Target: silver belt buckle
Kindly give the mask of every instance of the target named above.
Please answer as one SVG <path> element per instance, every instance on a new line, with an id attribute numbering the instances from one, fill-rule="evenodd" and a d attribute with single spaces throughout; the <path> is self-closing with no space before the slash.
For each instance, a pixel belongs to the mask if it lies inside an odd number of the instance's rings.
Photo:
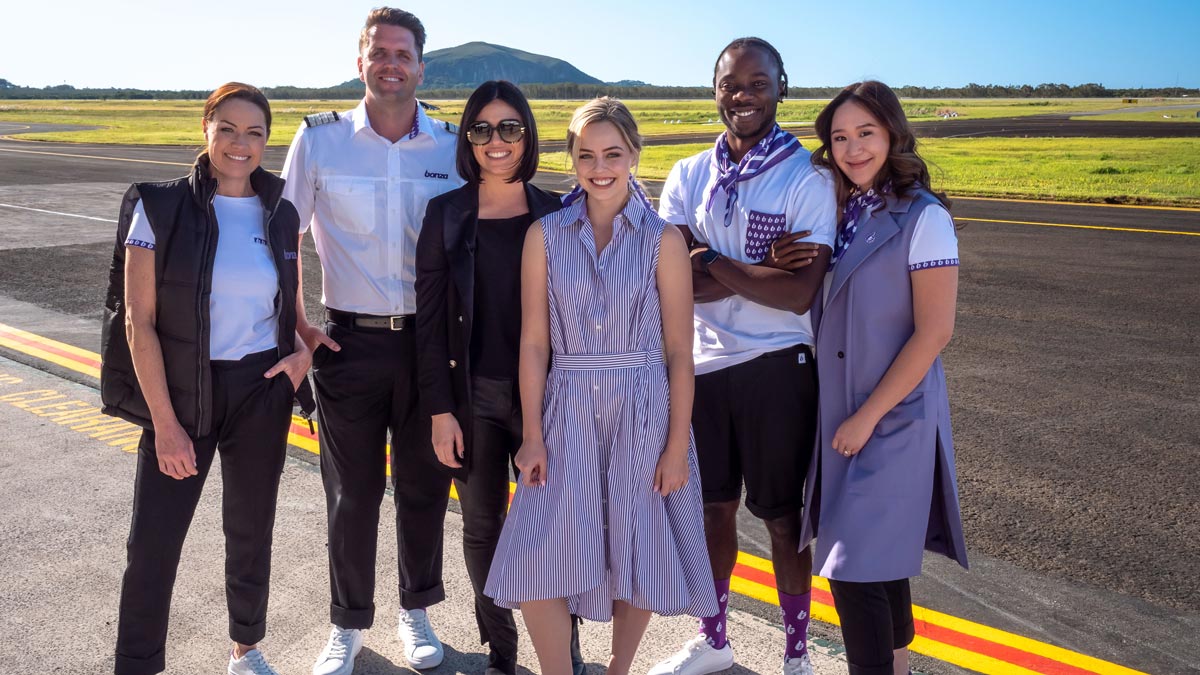
<path id="1" fill-rule="evenodd" d="M 390 326 L 390 330 L 395 331 L 399 331 L 403 330 L 405 321 L 405 316 L 401 315 L 402 316 L 393 316 L 389 317 Z"/>

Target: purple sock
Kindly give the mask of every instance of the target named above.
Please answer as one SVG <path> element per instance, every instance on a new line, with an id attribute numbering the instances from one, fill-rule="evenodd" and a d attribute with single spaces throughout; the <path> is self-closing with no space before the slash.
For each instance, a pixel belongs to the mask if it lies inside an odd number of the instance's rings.
<path id="1" fill-rule="evenodd" d="M 785 659 L 798 658 L 807 653 L 807 634 L 810 617 L 811 591 L 799 595 L 789 595 L 782 592 L 777 592 L 783 616 L 783 621 L 786 634 L 786 644 Z"/>
<path id="2" fill-rule="evenodd" d="M 716 649 L 723 649 L 727 643 L 726 622 L 730 583 L 730 579 L 714 580 L 715 589 L 717 596 L 719 609 L 718 614 L 700 619 L 700 634 L 706 637 L 708 642 Z"/>

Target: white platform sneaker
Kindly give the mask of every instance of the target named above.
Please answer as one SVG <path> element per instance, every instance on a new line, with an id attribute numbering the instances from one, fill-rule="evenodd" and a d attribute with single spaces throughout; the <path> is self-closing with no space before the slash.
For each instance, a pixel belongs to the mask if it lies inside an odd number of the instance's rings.
<path id="1" fill-rule="evenodd" d="M 725 670 L 732 667 L 734 663 L 734 657 L 731 645 L 728 640 L 723 648 L 716 650 L 702 633 L 685 643 L 681 649 L 665 660 L 660 662 L 649 671 L 647 675 L 705 675 Z"/>
<path id="2" fill-rule="evenodd" d="M 355 659 L 361 650 L 363 642 L 362 630 L 356 629 L 343 629 L 334 625 L 331 631 L 328 641 L 318 658 L 312 670 L 312 675 L 349 675 L 353 672 Z"/>
<path id="3" fill-rule="evenodd" d="M 240 658 L 235 658 L 233 653 L 231 652 L 227 671 L 228 675 L 280 675 L 269 664 L 263 654 L 257 649 L 251 649 Z"/>
<path id="4" fill-rule="evenodd" d="M 436 667 L 443 662 L 444 652 L 442 644 L 435 634 L 424 609 L 405 610 L 401 608 L 399 616 L 398 635 L 404 646 L 404 655 L 410 666 L 416 669 L 427 669 Z"/>

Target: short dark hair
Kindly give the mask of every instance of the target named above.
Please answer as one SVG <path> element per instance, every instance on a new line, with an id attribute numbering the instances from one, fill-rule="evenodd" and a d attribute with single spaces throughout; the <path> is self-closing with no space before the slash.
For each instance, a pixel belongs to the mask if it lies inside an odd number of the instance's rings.
<path id="1" fill-rule="evenodd" d="M 466 102 L 458 132 L 456 152 L 456 168 L 459 175 L 468 183 L 477 184 L 481 182 L 480 167 L 474 155 L 473 148 L 466 136 L 468 128 L 473 124 L 484 107 L 495 100 L 504 101 L 516 110 L 525 128 L 523 157 L 515 173 L 507 182 L 530 182 L 536 174 L 539 163 L 538 137 L 535 120 L 527 99 L 517 86 L 507 80 L 492 80 L 479 85 L 470 96 Z"/>
<path id="2" fill-rule="evenodd" d="M 379 7 L 371 10 L 360 33 L 359 44 L 360 54 L 368 42 L 370 29 L 380 24 L 396 26 L 408 29 L 413 34 L 419 62 L 423 60 L 423 51 L 426 39 L 426 32 L 422 23 L 416 16 L 409 12 L 391 7 Z"/>
<path id="3" fill-rule="evenodd" d="M 776 48 L 762 38 L 749 36 L 736 39 L 729 43 L 720 53 L 714 65 L 713 84 L 716 88 L 716 76 L 721 58 L 728 52 L 735 49 L 758 48 L 767 52 L 774 60 L 778 68 L 779 76 L 780 98 L 786 97 L 788 80 L 781 55 Z"/>

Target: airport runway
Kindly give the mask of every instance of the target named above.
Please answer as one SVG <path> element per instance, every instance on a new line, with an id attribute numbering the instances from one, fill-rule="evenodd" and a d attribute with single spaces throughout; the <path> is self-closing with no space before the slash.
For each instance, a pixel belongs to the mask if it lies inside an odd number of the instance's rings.
<path id="1" fill-rule="evenodd" d="M 975 570 L 968 574 L 932 559 L 914 594 L 926 606 L 1155 673 L 1192 672 L 1200 666 L 1200 589 L 1196 561 L 1200 559 L 1200 461 L 1200 304 L 1195 295 L 1200 246 L 1200 211 L 965 199 L 955 200 L 962 259 L 958 330 L 944 357 L 950 381 L 965 523 Z M 11 324 L 95 351 L 118 197 L 130 181 L 167 179 L 183 173 L 192 153 L 180 148 L 97 146 L 0 141 L 0 298 Z M 763 532 L 748 523 L 742 540 L 745 552 L 764 555 Z M 319 281 L 316 264 L 306 267 L 306 300 L 316 315 Z M 561 189 L 562 175 L 540 174 L 538 183 Z M 284 149 L 269 150 L 265 165 L 278 169 Z"/>

